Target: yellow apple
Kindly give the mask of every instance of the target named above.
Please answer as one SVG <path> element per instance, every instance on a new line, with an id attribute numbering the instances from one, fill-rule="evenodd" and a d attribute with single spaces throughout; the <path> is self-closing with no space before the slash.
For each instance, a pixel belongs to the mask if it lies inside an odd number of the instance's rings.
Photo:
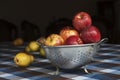
<path id="1" fill-rule="evenodd" d="M 24 52 L 20 52 L 16 54 L 14 58 L 14 61 L 17 66 L 26 67 L 28 66 L 33 62 L 34 58 L 33 56 Z"/>
<path id="2" fill-rule="evenodd" d="M 36 41 L 31 41 L 28 46 L 29 46 L 30 50 L 33 51 L 37 51 L 39 48 L 39 46 Z"/>
<path id="3" fill-rule="evenodd" d="M 30 54 L 29 54 L 31 60 L 31 64 L 34 60 L 34 56 Z"/>
<path id="4" fill-rule="evenodd" d="M 24 42 L 25 41 L 21 38 L 16 38 L 13 42 L 13 43 L 15 46 L 19 46 L 23 44 Z"/>
<path id="5" fill-rule="evenodd" d="M 45 41 L 45 45 L 48 46 L 57 46 L 65 44 L 64 43 L 64 41 L 62 37 L 58 34 L 52 34 L 48 36 Z"/>
<path id="6" fill-rule="evenodd" d="M 28 45 L 27 47 L 26 45 L 25 50 L 27 52 L 31 52 L 31 50 Z"/>
<path id="7" fill-rule="evenodd" d="M 45 57 L 45 52 L 43 48 L 40 48 L 40 55 L 43 57 Z"/>

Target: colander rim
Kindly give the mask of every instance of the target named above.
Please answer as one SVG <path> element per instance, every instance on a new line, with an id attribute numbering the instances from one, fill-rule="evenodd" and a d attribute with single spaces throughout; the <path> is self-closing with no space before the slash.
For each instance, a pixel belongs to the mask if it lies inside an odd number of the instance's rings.
<path id="1" fill-rule="evenodd" d="M 97 44 L 98 43 L 92 43 L 90 44 L 85 44 L 73 45 L 65 45 L 53 46 L 47 46 L 43 45 L 42 47 L 47 48 L 62 48 L 75 47 L 80 47 L 93 46 Z"/>

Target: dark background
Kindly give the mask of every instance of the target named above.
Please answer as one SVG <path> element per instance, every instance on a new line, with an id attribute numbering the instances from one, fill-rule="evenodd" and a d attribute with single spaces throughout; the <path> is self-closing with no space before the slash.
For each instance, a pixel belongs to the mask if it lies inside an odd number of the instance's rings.
<path id="1" fill-rule="evenodd" d="M 0 41 L 9 41 L 14 39 L 17 37 L 23 37 L 26 41 L 38 39 L 41 36 L 46 36 L 48 31 L 47 30 L 47 29 L 50 25 L 56 21 L 65 20 L 67 20 L 68 21 L 72 19 L 75 14 L 81 11 L 85 11 L 89 13 L 91 16 L 93 21 L 93 25 L 97 26 L 100 30 L 102 34 L 102 38 L 107 37 L 109 38 L 109 42 L 112 43 L 120 43 L 120 38 L 119 34 L 120 30 L 120 7 L 120 0 L 3 0 L 5 1 L 0 1 Z M 10 25 L 16 27 L 13 31 L 12 28 L 7 27 L 10 26 Z M 12 31 L 12 36 L 11 38 L 11 33 Z M 69 24 L 69 22 L 68 23 L 65 24 Z M 7 26 L 6 28 L 4 27 Z M 9 29 L 8 31 L 6 30 Z M 11 28 L 11 31 L 10 30 Z"/>

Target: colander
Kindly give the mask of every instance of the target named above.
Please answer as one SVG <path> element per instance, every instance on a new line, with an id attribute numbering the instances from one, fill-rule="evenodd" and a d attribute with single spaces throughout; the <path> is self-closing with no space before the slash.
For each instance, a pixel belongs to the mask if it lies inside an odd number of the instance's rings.
<path id="1" fill-rule="evenodd" d="M 103 38 L 102 40 L 97 43 L 86 44 L 74 45 L 69 45 L 53 46 L 44 46 L 43 44 L 39 43 L 39 39 L 38 38 L 37 42 L 45 51 L 46 56 L 51 62 L 54 66 L 65 69 L 71 69 L 84 66 L 85 65 L 89 63 L 93 60 L 93 56 L 96 54 L 100 47 L 100 44 L 108 40 L 108 38 Z"/>

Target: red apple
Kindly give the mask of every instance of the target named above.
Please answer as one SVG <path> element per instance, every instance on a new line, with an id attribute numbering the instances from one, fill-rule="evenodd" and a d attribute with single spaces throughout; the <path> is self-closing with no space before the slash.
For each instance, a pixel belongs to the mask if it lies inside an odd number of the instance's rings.
<path id="1" fill-rule="evenodd" d="M 48 36 L 45 41 L 45 45 L 48 46 L 56 46 L 63 45 L 64 44 L 64 40 L 63 39 L 60 35 L 56 34 L 52 34 Z"/>
<path id="2" fill-rule="evenodd" d="M 87 27 L 88 27 L 92 24 L 92 20 L 90 15 L 86 12 L 80 12 L 76 14 L 73 19 L 73 25 L 77 31 L 78 30 L 80 32 Z"/>
<path id="3" fill-rule="evenodd" d="M 64 27 L 60 32 L 60 36 L 64 39 L 64 41 L 69 37 L 74 35 L 79 36 L 79 33 L 77 32 L 78 31 L 68 26 Z"/>
<path id="4" fill-rule="evenodd" d="M 98 28 L 94 26 L 91 26 L 87 28 L 80 33 L 80 36 L 84 43 L 95 43 L 99 41 L 100 41 L 101 37 L 101 34 Z"/>
<path id="5" fill-rule="evenodd" d="M 83 44 L 83 43 L 82 39 L 78 36 L 71 36 L 67 38 L 65 42 L 65 45 L 74 45 Z"/>

